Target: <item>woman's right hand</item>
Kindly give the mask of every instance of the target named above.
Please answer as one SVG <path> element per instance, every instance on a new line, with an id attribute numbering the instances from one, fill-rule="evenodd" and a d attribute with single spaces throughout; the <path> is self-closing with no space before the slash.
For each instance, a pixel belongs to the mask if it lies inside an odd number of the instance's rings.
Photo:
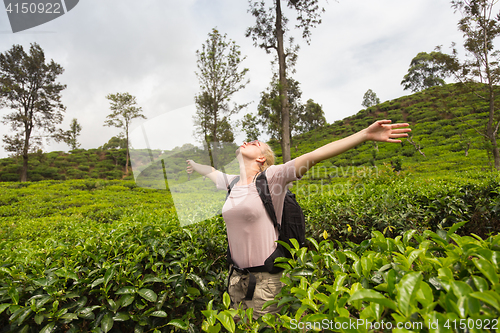
<path id="1" fill-rule="evenodd" d="M 192 160 L 188 160 L 186 161 L 188 165 L 187 166 L 186 170 L 188 174 L 189 174 L 193 173 L 194 169 L 192 164 L 190 163 L 196 163 Z"/>

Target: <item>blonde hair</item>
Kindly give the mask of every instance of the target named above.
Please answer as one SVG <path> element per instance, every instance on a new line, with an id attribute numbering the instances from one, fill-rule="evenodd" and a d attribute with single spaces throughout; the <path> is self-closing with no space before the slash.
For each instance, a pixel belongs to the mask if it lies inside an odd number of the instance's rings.
<path id="1" fill-rule="evenodd" d="M 266 158 L 266 161 L 260 166 L 262 172 L 271 166 L 274 165 L 275 161 L 275 155 L 273 151 L 270 146 L 266 143 L 264 143 L 266 148 L 265 147 L 263 153 Z"/>

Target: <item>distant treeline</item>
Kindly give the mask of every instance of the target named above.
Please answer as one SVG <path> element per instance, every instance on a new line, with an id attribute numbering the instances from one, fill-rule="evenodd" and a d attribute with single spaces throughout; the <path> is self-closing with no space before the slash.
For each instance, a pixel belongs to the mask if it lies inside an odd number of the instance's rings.
<path id="1" fill-rule="evenodd" d="M 412 128 L 412 136 L 398 145 L 366 143 L 342 155 L 320 163 L 316 168 L 325 168 L 323 173 L 313 171 L 308 173 L 307 178 L 320 174 L 332 174 L 333 169 L 362 166 L 392 165 L 395 171 L 408 168 L 415 172 L 424 173 L 434 173 L 449 170 L 492 169 L 493 163 L 489 149 L 491 145 L 476 130 L 485 126 L 488 106 L 486 102 L 475 95 L 464 90 L 460 84 L 450 84 L 445 86 L 436 86 L 414 94 L 378 104 L 360 111 L 355 115 L 294 137 L 292 141 L 292 158 L 311 151 L 333 140 L 342 138 L 362 129 L 377 119 L 390 119 L 394 122 L 409 122 Z M 133 179 L 133 173 L 125 174 L 126 149 L 105 144 L 97 149 L 76 149 L 67 153 L 59 151 L 46 153 L 40 152 L 30 154 L 28 174 L 28 181 L 36 181 L 50 179 L 58 180 L 91 178 L 102 179 Z M 143 177 L 156 177 L 163 174 L 163 167 L 169 180 L 177 180 L 189 177 L 185 173 L 186 159 L 194 159 L 201 163 L 210 164 L 207 153 L 197 147 L 188 144 L 170 151 L 150 150 L 132 152 L 132 167 L 135 161 L 136 171 L 143 171 L 147 166 L 153 169 L 143 173 Z M 0 181 L 18 181 L 22 164 L 22 158 L 13 157 L 0 159 Z M 217 168 L 222 168 L 234 158 L 235 145 L 222 146 Z M 269 141 L 277 156 L 277 162 L 281 163 L 281 146 L 276 140 Z"/>

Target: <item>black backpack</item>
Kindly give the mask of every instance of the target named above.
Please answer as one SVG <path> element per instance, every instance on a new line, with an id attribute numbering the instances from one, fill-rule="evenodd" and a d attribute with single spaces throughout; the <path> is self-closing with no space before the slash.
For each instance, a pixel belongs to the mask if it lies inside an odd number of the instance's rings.
<path id="1" fill-rule="evenodd" d="M 283 212 L 282 214 L 281 225 L 277 223 L 277 219 L 271 197 L 265 171 L 257 176 L 256 183 L 256 187 L 266 210 L 279 234 L 279 240 L 287 243 L 292 247 L 290 239 L 295 238 L 298 242 L 300 247 L 305 246 L 305 218 L 302 209 L 296 200 L 295 195 L 288 188 L 284 199 Z M 286 257 L 291 258 L 291 254 L 285 247 L 278 243 L 276 250 L 266 259 L 263 266 L 252 267 L 243 269 L 236 267 L 232 261 L 230 251 L 228 245 L 227 256 L 228 263 L 238 270 L 250 272 L 263 272 L 278 273 L 283 269 L 274 265 L 275 259 L 279 257 Z M 227 193 L 226 200 L 235 184 L 238 182 L 240 177 L 238 176 L 231 182 L 227 188 Z"/>

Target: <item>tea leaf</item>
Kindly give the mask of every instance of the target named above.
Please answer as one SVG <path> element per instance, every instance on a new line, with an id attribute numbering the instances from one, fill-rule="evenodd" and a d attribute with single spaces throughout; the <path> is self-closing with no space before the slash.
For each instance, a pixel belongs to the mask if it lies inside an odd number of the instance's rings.
<path id="1" fill-rule="evenodd" d="M 49 333 L 53 332 L 56 326 L 56 323 L 54 322 L 52 322 L 48 324 L 44 327 L 42 329 L 39 333 Z"/>
<path id="2" fill-rule="evenodd" d="M 10 304 L 2 303 L 4 304 L 0 304 L 0 314 L 6 309 L 10 306 Z"/>
<path id="3" fill-rule="evenodd" d="M 494 267 L 493 266 L 490 262 L 484 259 L 480 259 L 474 258 L 473 261 L 475 265 L 481 272 L 492 284 L 496 284 L 499 283 L 499 278 Z"/>
<path id="4" fill-rule="evenodd" d="M 481 292 L 474 292 L 469 295 L 484 302 L 492 306 L 498 311 L 500 311 L 500 305 L 496 297 L 495 293 L 492 291 L 487 290 L 489 291 Z"/>
<path id="5" fill-rule="evenodd" d="M 114 322 L 112 317 L 109 313 L 103 316 L 101 323 L 101 329 L 106 333 L 110 330 L 112 329 Z"/>
<path id="6" fill-rule="evenodd" d="M 396 310 L 397 308 L 396 304 L 391 300 L 387 298 L 380 293 L 374 290 L 370 289 L 362 289 L 353 293 L 353 295 L 347 301 L 351 303 L 359 300 L 367 302 L 373 302 L 382 305 L 391 309 Z"/>
<path id="7" fill-rule="evenodd" d="M 175 319 L 171 321 L 166 325 L 170 325 L 184 330 L 188 330 L 189 328 L 189 327 L 188 323 L 184 322 L 183 320 Z"/>
<path id="8" fill-rule="evenodd" d="M 126 321 L 130 319 L 130 315 L 124 312 L 118 312 L 113 318 L 114 321 Z"/>
<path id="9" fill-rule="evenodd" d="M 149 315 L 153 317 L 157 317 L 166 318 L 167 317 L 167 313 L 166 312 L 161 310 L 156 310 L 158 311 L 155 311 L 149 314 Z"/>
<path id="10" fill-rule="evenodd" d="M 104 286 L 106 287 L 112 278 L 115 273 L 115 267 L 111 267 L 106 271 L 103 282 L 104 282 Z"/>
<path id="11" fill-rule="evenodd" d="M 230 305 L 231 302 L 229 294 L 226 291 L 223 295 L 223 303 L 225 308 L 228 309 Z"/>
<path id="12" fill-rule="evenodd" d="M 405 275 L 397 285 L 396 287 L 398 292 L 396 298 L 398 302 L 398 306 L 402 313 L 406 316 L 411 315 L 412 311 L 412 306 L 414 302 L 417 292 L 420 286 L 420 282 L 422 281 L 422 277 L 421 272 L 413 272 Z"/>
<path id="13" fill-rule="evenodd" d="M 144 288 L 139 290 L 138 291 L 137 293 L 142 297 L 150 302 L 156 302 L 157 298 L 157 294 L 154 291 L 149 289 Z"/>
<path id="14" fill-rule="evenodd" d="M 217 315 L 217 318 L 222 324 L 229 332 L 235 332 L 235 323 L 232 317 L 226 312 L 222 312 Z"/>

